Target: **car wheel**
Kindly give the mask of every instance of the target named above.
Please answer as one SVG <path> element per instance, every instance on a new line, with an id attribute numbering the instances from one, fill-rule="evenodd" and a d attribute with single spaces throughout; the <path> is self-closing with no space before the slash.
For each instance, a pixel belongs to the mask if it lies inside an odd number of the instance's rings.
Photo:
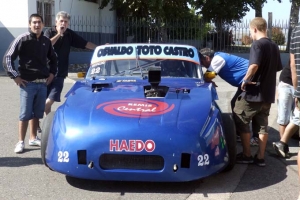
<path id="1" fill-rule="evenodd" d="M 53 119 L 55 113 L 54 112 L 50 112 L 43 121 L 42 127 L 42 131 L 43 131 L 41 135 L 41 154 L 42 162 L 48 167 L 47 163 L 46 162 L 46 151 L 48 142 L 48 138 L 49 136 L 52 123 Z"/>
<path id="2" fill-rule="evenodd" d="M 228 113 L 222 113 L 222 117 L 224 132 L 226 143 L 226 145 L 228 149 L 229 161 L 228 166 L 222 171 L 230 171 L 234 167 L 236 160 L 236 130 L 234 121 L 232 115 Z"/>

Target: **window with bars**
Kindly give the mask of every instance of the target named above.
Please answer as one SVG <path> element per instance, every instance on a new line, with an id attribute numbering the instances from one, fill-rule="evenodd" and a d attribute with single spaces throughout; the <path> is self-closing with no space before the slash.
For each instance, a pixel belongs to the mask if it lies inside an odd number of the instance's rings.
<path id="1" fill-rule="evenodd" d="M 52 25 L 52 6 L 50 2 L 43 2 L 37 1 L 37 13 L 41 15 L 43 18 L 44 19 L 44 23 L 45 27 L 51 27 Z"/>

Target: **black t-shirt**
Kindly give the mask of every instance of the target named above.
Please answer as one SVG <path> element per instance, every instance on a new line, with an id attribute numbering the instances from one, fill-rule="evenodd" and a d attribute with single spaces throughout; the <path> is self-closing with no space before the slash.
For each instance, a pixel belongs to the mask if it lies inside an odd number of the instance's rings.
<path id="1" fill-rule="evenodd" d="M 58 70 L 57 77 L 64 77 L 68 76 L 69 56 L 71 46 L 76 48 L 80 48 L 85 49 L 85 47 L 87 43 L 87 41 L 70 29 L 67 29 L 64 33 L 63 37 L 60 37 L 53 46 L 58 58 Z M 57 34 L 56 27 L 54 27 L 46 30 L 44 34 L 47 37 L 51 39 L 53 37 Z"/>
<path id="2" fill-rule="evenodd" d="M 293 85 L 292 83 L 291 72 L 290 65 L 286 65 L 288 66 L 284 67 L 280 75 L 279 80 L 292 86 Z"/>
<path id="3" fill-rule="evenodd" d="M 258 65 L 258 69 L 252 80 L 254 82 L 260 82 L 260 87 L 263 99 L 263 102 L 268 103 L 274 103 L 275 99 L 276 81 L 276 77 L 277 71 L 282 70 L 282 64 L 279 49 L 277 45 L 268 38 L 261 38 L 261 39 L 254 41 L 251 47 L 250 52 L 249 61 L 249 65 L 256 64 Z"/>

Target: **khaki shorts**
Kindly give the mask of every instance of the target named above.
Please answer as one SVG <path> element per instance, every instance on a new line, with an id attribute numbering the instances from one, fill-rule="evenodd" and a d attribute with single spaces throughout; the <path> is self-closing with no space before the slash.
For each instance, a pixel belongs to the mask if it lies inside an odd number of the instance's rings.
<path id="1" fill-rule="evenodd" d="M 250 133 L 250 128 L 249 123 L 253 120 L 257 122 L 258 123 L 254 123 L 259 127 L 252 127 L 256 129 L 254 130 L 259 130 L 259 134 L 267 134 L 268 132 L 268 118 L 271 106 L 271 103 L 257 102 L 249 102 L 247 101 L 243 98 L 238 98 L 236 102 L 235 101 L 234 113 L 235 113 L 234 117 L 236 128 L 240 133 Z"/>

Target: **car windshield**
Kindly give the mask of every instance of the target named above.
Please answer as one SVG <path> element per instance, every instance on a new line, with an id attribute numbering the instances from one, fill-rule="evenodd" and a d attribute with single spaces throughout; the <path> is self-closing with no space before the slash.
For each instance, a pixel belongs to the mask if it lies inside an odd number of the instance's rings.
<path id="1" fill-rule="evenodd" d="M 87 78 L 90 77 L 113 76 L 134 76 L 139 77 L 148 75 L 148 69 L 151 68 L 156 67 L 161 69 L 161 77 L 178 77 L 197 78 L 201 78 L 200 66 L 192 62 L 183 60 L 175 60 L 167 59 L 163 60 L 135 59 L 130 60 L 115 60 L 103 61 L 95 64 L 91 66 L 87 74 Z"/>

